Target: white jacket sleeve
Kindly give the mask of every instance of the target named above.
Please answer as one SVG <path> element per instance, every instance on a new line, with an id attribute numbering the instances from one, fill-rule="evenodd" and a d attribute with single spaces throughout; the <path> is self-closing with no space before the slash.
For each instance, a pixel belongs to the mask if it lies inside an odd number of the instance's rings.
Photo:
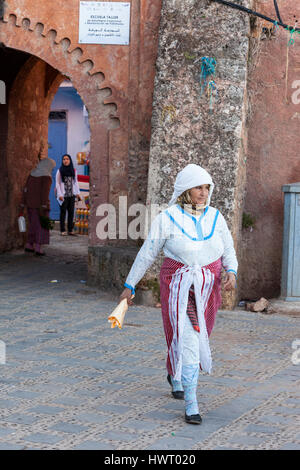
<path id="1" fill-rule="evenodd" d="M 221 225 L 221 230 L 224 247 L 224 253 L 222 257 L 222 262 L 224 269 L 228 272 L 233 272 L 237 276 L 238 263 L 235 250 L 233 241 L 232 236 L 229 230 L 226 222 L 222 214 L 220 212 L 219 216 Z"/>
<path id="2" fill-rule="evenodd" d="M 58 170 L 57 169 L 56 176 L 56 194 L 57 198 L 62 197 L 64 197 L 64 194 L 62 193 L 61 186 L 62 183 L 60 171 Z"/>
<path id="3" fill-rule="evenodd" d="M 160 251 L 163 247 L 166 240 L 166 227 L 164 223 L 164 218 L 161 212 L 154 220 L 147 238 L 143 244 L 137 255 L 129 273 L 124 286 L 130 288 L 134 292 L 135 287 L 142 278 L 146 272 L 154 262 Z"/>

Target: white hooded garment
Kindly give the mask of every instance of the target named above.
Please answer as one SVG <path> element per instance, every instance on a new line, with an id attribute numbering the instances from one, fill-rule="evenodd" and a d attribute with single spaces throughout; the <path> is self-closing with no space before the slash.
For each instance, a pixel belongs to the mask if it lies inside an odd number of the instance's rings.
<path id="1" fill-rule="evenodd" d="M 150 233 L 139 251 L 124 285 L 133 291 L 135 287 L 155 260 L 162 248 L 165 256 L 183 264 L 182 268 L 175 273 L 169 299 L 171 324 L 176 324 L 175 319 L 179 316 L 178 328 L 175 332 L 171 349 L 174 360 L 173 369 L 175 380 L 180 380 L 182 365 L 193 364 L 200 361 L 203 371 L 210 373 L 212 365 L 212 361 L 204 315 L 205 309 L 214 280 L 206 266 L 221 258 L 223 267 L 228 271 L 232 271 L 236 274 L 238 265 L 232 238 L 224 218 L 220 212 L 209 205 L 214 186 L 212 179 L 206 170 L 195 164 L 189 164 L 177 176 L 172 197 L 169 203 L 169 208 L 161 212 L 155 219 L 151 226 Z M 186 190 L 209 183 L 210 189 L 206 207 L 201 215 L 193 216 L 176 204 L 177 198 Z M 192 329 L 188 331 L 189 322 L 186 321 L 187 296 L 192 283 L 195 287 L 197 311 L 201 334 Z M 192 353 L 185 354 L 185 344 L 194 344 Z M 205 291 L 201 287 L 206 285 L 207 295 L 200 296 L 199 292 Z"/>
<path id="2" fill-rule="evenodd" d="M 224 217 L 218 210 L 209 205 L 214 186 L 212 179 L 206 170 L 195 164 L 188 164 L 177 176 L 172 197 L 168 209 L 162 211 L 153 221 L 147 238 L 138 253 L 126 280 L 125 285 L 133 290 L 156 259 L 161 249 L 164 251 L 164 255 L 187 266 L 205 266 L 221 258 L 224 269 L 236 273 L 238 264 L 232 238 Z M 175 204 L 178 196 L 188 189 L 202 185 L 209 184 L 210 188 L 207 205 L 202 215 L 192 216 L 179 206 Z"/>
<path id="3" fill-rule="evenodd" d="M 208 206 L 210 203 L 212 193 L 214 188 L 214 184 L 211 177 L 207 171 L 198 165 L 194 164 L 189 164 L 181 171 L 177 175 L 174 187 L 174 191 L 171 199 L 169 202 L 169 206 L 170 206 L 176 203 L 178 197 L 186 191 L 195 187 L 207 184 L 211 185 L 206 205 Z"/>

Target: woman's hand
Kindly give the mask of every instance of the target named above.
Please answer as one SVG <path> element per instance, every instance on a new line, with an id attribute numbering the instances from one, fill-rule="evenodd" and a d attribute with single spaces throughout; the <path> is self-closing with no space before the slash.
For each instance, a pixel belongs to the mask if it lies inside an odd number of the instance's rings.
<path id="1" fill-rule="evenodd" d="M 60 201 L 63 201 L 64 199 L 63 195 L 62 197 L 61 195 L 59 198 Z"/>
<path id="2" fill-rule="evenodd" d="M 236 277 L 234 273 L 232 272 L 228 272 L 230 273 L 226 273 L 226 275 L 224 283 L 224 288 L 227 292 L 228 291 L 235 289 L 236 285 Z"/>
<path id="3" fill-rule="evenodd" d="M 120 296 L 119 301 L 120 303 L 123 299 L 127 299 L 127 302 L 129 306 L 133 305 L 133 301 L 131 300 L 132 294 L 131 289 L 127 288 L 125 288 Z"/>

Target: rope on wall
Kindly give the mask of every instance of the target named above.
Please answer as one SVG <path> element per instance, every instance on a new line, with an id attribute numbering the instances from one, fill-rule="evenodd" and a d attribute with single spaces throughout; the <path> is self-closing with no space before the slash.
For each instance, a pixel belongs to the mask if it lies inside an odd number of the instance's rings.
<path id="1" fill-rule="evenodd" d="M 277 0 L 273 0 L 275 9 L 277 16 L 279 22 L 282 23 L 283 23 L 281 19 L 281 18 L 277 2 Z"/>
<path id="2" fill-rule="evenodd" d="M 206 88 L 209 101 L 210 105 L 210 111 L 214 110 L 213 109 L 214 97 L 217 96 L 217 85 L 213 79 L 209 80 L 209 76 L 213 78 L 215 74 L 216 64 L 216 59 L 209 57 L 201 57 L 201 73 L 200 77 L 201 91 L 201 96 Z"/>
<path id="3" fill-rule="evenodd" d="M 288 84 L 289 62 L 289 49 L 295 42 L 294 35 L 295 33 L 300 34 L 300 28 L 296 27 L 297 25 L 297 19 L 294 26 L 290 26 L 283 23 L 278 7 L 277 0 L 273 0 L 275 10 L 277 18 L 277 20 L 275 20 L 255 11 L 238 4 L 224 0 L 210 0 L 217 3 L 225 5 L 232 8 L 237 9 L 246 13 L 263 19 L 274 24 L 276 30 L 279 26 L 282 27 L 290 33 L 290 36 L 287 45 L 286 68 L 286 88 L 285 99 L 288 104 L 288 99 L 287 95 L 288 89 Z"/>
<path id="4" fill-rule="evenodd" d="M 280 26 L 289 31 L 298 32 L 300 33 L 300 28 L 296 28 L 283 23 L 280 15 L 277 0 L 273 0 L 276 13 L 278 19 L 277 21 L 262 14 L 238 4 L 224 0 L 211 0 L 211 1 L 228 6 L 232 8 L 237 9 L 251 15 L 253 15 L 263 19 L 274 24 L 275 25 Z"/>

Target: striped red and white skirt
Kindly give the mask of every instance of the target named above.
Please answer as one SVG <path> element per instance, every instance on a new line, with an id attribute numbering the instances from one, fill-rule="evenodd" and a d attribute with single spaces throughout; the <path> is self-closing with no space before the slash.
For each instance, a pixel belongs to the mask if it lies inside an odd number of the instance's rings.
<path id="1" fill-rule="evenodd" d="M 169 307 L 170 286 L 172 278 L 176 271 L 185 265 L 170 258 L 165 258 L 160 271 L 160 296 L 164 331 L 168 349 L 170 352 L 174 331 L 171 322 Z M 208 336 L 210 336 L 215 322 L 216 314 L 221 304 L 221 273 L 222 267 L 221 258 L 216 261 L 204 267 L 211 271 L 214 276 L 214 283 L 207 304 L 204 314 Z M 194 290 L 194 286 L 192 286 L 189 292 L 187 309 L 187 313 L 195 330 L 199 331 L 199 325 L 197 315 L 197 310 Z M 167 369 L 169 374 L 173 375 L 169 352 L 168 354 L 167 361 Z"/>

